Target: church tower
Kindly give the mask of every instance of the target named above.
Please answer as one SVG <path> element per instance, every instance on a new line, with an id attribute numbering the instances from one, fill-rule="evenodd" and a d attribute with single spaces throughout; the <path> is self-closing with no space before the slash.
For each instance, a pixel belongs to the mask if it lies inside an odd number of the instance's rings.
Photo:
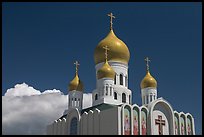
<path id="1" fill-rule="evenodd" d="M 69 105 L 68 103 L 69 108 L 78 108 L 80 110 L 82 109 L 83 103 L 82 105 L 83 101 L 83 84 L 81 80 L 79 79 L 78 72 L 78 66 L 80 65 L 77 60 L 74 64 L 76 65 L 76 70 L 74 79 L 70 82 L 69 87 L 69 101 L 68 99 Z"/>
<path id="2" fill-rule="evenodd" d="M 146 105 L 146 106 L 151 102 L 157 99 L 157 82 L 151 75 L 149 69 L 149 63 L 150 61 L 148 57 L 145 58 L 146 64 L 146 75 L 141 82 L 140 86 L 141 88 L 142 104 L 142 105 Z"/>
<path id="3" fill-rule="evenodd" d="M 94 57 L 96 73 L 96 77 L 97 81 L 96 84 L 96 88 L 93 92 L 93 105 L 101 104 L 102 103 L 106 103 L 110 104 L 119 105 L 124 103 L 131 104 L 132 100 L 132 95 L 131 90 L 128 89 L 128 64 L 130 56 L 130 53 L 128 48 L 125 43 L 116 36 L 113 30 L 112 24 L 112 19 L 116 17 L 111 13 L 107 15 L 110 17 L 110 31 L 108 35 L 102 40 L 99 43 L 95 49 L 94 53 Z M 102 83 L 103 87 L 99 86 L 102 80 L 98 78 L 98 71 L 102 68 L 104 64 L 107 64 L 104 57 L 104 47 L 108 48 L 109 52 L 108 53 L 107 61 L 111 68 L 113 69 L 115 73 L 113 81 L 109 78 L 111 83 L 107 84 L 103 84 Z M 99 98 L 109 98 L 109 101 L 98 101 Z M 101 92 L 102 90 L 106 92 Z"/>

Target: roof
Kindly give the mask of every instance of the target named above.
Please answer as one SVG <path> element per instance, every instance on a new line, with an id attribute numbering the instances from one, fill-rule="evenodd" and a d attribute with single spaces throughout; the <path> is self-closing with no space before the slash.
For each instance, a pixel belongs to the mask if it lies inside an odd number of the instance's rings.
<path id="1" fill-rule="evenodd" d="M 122 105 L 112 105 L 103 103 L 95 106 L 94 106 L 83 109 L 80 111 L 81 115 L 85 112 L 88 112 L 90 110 L 94 110 L 96 108 L 100 110 L 100 111 L 108 109 L 115 107 L 118 107 Z M 57 120 L 61 119 L 61 120 L 67 116 L 67 114 L 66 114 L 62 116 L 58 119 Z"/>
<path id="2" fill-rule="evenodd" d="M 103 103 L 101 104 L 87 108 L 86 108 L 82 110 L 81 109 L 81 113 L 82 115 L 85 111 L 88 112 L 90 110 L 94 110 L 96 108 L 100 110 L 100 111 L 108 109 L 115 107 L 118 107 L 118 105 L 112 105 Z"/>

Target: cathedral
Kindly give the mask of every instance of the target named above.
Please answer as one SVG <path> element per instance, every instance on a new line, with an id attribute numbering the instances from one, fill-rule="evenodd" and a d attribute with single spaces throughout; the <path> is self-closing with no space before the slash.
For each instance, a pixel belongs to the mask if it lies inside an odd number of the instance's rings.
<path id="1" fill-rule="evenodd" d="M 48 125 L 46 131 L 48 135 L 195 135 L 194 117 L 189 113 L 178 112 L 174 110 L 168 101 L 161 97 L 158 98 L 157 89 L 157 80 L 151 75 L 149 65 L 150 61 L 148 57 L 145 58 L 146 66 L 146 74 L 141 81 L 140 86 L 141 90 L 142 106 L 138 106 L 137 104 L 132 104 L 132 92 L 128 87 L 128 64 L 130 57 L 129 49 L 125 43 L 115 35 L 112 25 L 113 25 L 112 21 L 114 17 L 112 13 L 108 14 L 110 18 L 110 31 L 106 37 L 99 42 L 94 51 L 94 56 L 96 75 L 96 86 L 92 93 L 92 106 L 88 108 L 83 109 L 83 82 L 79 79 L 78 70 L 79 63 L 75 61 L 76 69 L 75 78 L 69 83 L 68 96 L 68 109 L 64 111 L 63 115 Z"/>

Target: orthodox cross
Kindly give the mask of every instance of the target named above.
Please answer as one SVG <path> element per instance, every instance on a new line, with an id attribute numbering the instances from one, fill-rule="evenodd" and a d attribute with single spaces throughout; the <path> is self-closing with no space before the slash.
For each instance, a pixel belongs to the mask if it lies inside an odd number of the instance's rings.
<path id="1" fill-rule="evenodd" d="M 75 60 L 74 64 L 76 65 L 76 69 L 75 67 L 76 71 L 77 74 L 78 71 L 78 66 L 80 65 L 77 60 L 76 62 Z"/>
<path id="2" fill-rule="evenodd" d="M 158 115 L 158 119 L 155 119 L 155 124 L 157 125 L 158 123 L 159 127 L 158 125 L 159 135 L 163 135 L 163 126 L 165 126 L 165 120 L 162 120 L 162 116 L 160 115 Z"/>
<path id="3" fill-rule="evenodd" d="M 107 63 L 108 54 L 108 50 L 111 50 L 106 46 L 102 47 L 105 49 L 105 60 Z"/>
<path id="4" fill-rule="evenodd" d="M 110 28 L 112 31 L 112 26 L 113 22 L 112 24 L 112 19 L 116 17 L 112 15 L 114 14 L 111 13 L 107 15 L 110 17 Z"/>
<path id="5" fill-rule="evenodd" d="M 150 61 L 148 57 L 145 58 L 147 69 L 148 72 L 149 70 L 149 63 Z"/>

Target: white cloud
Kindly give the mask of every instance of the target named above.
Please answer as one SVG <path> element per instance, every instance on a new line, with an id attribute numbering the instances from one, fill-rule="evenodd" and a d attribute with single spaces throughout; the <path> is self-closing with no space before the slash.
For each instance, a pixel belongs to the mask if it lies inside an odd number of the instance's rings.
<path id="1" fill-rule="evenodd" d="M 41 93 L 40 91 L 33 88 L 24 83 L 22 84 L 17 84 L 14 88 L 8 89 L 4 96 L 2 96 L 2 133 L 5 134 L 45 134 L 46 132 L 46 126 L 55 120 L 62 116 L 63 113 L 66 108 L 67 110 L 68 104 L 67 95 L 65 95 L 59 90 L 54 89 L 52 90 L 47 90 Z M 83 101 L 84 103 L 83 108 L 91 106 L 91 94 L 84 94 L 84 99 Z"/>
<path id="2" fill-rule="evenodd" d="M 35 89 L 32 87 L 31 87 L 24 83 L 20 84 L 16 84 L 14 88 L 12 88 L 8 89 L 6 93 L 5 92 L 5 96 L 23 96 L 38 95 L 42 93 L 40 91 Z"/>

